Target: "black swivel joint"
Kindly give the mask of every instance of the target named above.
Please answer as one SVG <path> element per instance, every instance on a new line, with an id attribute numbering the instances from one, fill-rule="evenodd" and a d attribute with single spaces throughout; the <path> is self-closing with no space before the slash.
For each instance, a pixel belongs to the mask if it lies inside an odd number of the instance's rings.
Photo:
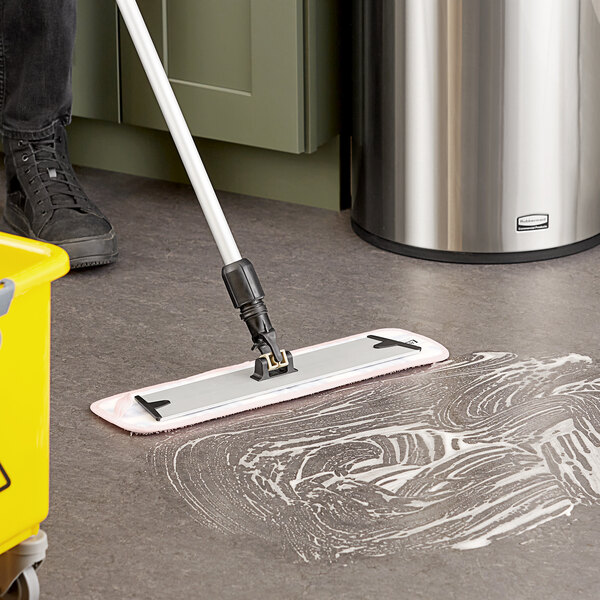
<path id="1" fill-rule="evenodd" d="M 240 310 L 240 317 L 246 324 L 249 330 L 254 344 L 253 348 L 258 348 L 262 355 L 271 355 L 276 363 L 283 363 L 285 359 L 278 345 L 276 333 L 270 321 L 266 306 L 264 302 L 264 292 L 252 263 L 244 258 L 223 267 L 222 272 L 223 279 L 235 308 Z"/>

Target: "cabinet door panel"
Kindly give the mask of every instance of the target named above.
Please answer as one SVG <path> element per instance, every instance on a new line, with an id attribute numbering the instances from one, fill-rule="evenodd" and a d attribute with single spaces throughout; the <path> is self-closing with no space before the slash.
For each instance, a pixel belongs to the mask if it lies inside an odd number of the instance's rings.
<path id="1" fill-rule="evenodd" d="M 252 92 L 251 0 L 207 0 L 191 2 L 187 0 L 170 0 L 167 9 L 168 50 L 167 59 L 169 74 L 172 79 L 232 90 Z M 203 35 L 197 36 L 198 23 L 207 24 L 202 30 Z M 226 40 L 235 40 L 231 44 Z"/>
<path id="2" fill-rule="evenodd" d="M 303 0 L 141 0 L 139 4 L 193 135 L 202 137 L 292 152 L 302 152 L 304 148 L 303 27 Z M 124 123 L 165 129 L 164 122 L 142 70 L 130 39 L 122 27 L 122 98 Z"/>
<path id="3" fill-rule="evenodd" d="M 73 60 L 73 115 L 78 116 L 118 122 L 120 110 L 119 102 L 118 27 L 117 13 L 114 0 L 77 0 L 77 34 Z"/>

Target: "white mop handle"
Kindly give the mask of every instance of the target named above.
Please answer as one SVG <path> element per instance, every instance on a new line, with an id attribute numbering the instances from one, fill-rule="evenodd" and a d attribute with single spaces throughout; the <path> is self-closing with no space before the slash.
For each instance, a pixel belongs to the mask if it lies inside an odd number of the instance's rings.
<path id="1" fill-rule="evenodd" d="M 136 0 L 117 0 L 118 7 L 129 32 L 174 141 L 203 211 L 225 265 L 241 260 L 241 255 L 213 188 L 162 64 L 137 4 Z"/>

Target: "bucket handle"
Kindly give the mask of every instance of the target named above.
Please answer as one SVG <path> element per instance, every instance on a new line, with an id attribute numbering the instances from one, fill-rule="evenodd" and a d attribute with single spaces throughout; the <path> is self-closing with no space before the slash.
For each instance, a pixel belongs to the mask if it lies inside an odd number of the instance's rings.
<path id="1" fill-rule="evenodd" d="M 15 283 L 10 279 L 2 279 L 0 282 L 0 317 L 4 316 L 8 311 L 10 307 L 15 291 Z"/>
<path id="2" fill-rule="evenodd" d="M 15 291 L 15 284 L 13 280 L 9 279 L 0 280 L 0 317 L 4 316 L 8 311 L 10 307 Z M 2 335 L 0 331 L 0 348 L 2 345 Z"/>

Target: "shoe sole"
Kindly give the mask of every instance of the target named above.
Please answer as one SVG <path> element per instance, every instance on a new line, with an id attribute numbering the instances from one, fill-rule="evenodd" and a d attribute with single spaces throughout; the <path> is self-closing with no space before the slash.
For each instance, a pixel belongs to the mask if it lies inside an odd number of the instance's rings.
<path id="1" fill-rule="evenodd" d="M 24 214 L 10 206 L 6 206 L 3 217 L 5 222 L 19 235 L 32 239 L 56 245 L 64 249 L 69 255 L 71 269 L 76 269 L 110 264 L 116 261 L 118 254 L 116 243 L 116 236 L 114 230 L 101 236 L 94 236 L 72 239 L 59 242 L 49 242 L 36 236 L 33 232 Z"/>

